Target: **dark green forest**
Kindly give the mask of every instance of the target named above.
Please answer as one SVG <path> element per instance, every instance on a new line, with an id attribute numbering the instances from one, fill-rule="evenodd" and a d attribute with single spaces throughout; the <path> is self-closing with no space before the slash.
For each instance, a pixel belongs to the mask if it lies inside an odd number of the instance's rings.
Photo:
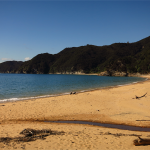
<path id="1" fill-rule="evenodd" d="M 0 63 L 0 73 L 12 73 L 13 71 L 13 73 L 17 72 L 18 68 L 24 63 L 20 61 L 5 61 L 7 62 Z"/>
<path id="2" fill-rule="evenodd" d="M 64 73 L 75 73 L 79 72 L 86 73 L 99 73 L 105 71 L 112 70 L 120 72 L 133 73 L 138 73 L 145 74 L 150 72 L 150 36 L 137 42 L 131 43 L 114 43 L 110 45 L 102 46 L 88 45 L 77 47 L 72 47 L 66 48 L 58 53 L 59 54 L 49 54 L 47 53 L 39 54 L 30 60 L 25 62 L 20 62 L 14 61 L 4 62 L 0 64 L 0 72 L 3 73 L 24 73 L 33 74 Z"/>

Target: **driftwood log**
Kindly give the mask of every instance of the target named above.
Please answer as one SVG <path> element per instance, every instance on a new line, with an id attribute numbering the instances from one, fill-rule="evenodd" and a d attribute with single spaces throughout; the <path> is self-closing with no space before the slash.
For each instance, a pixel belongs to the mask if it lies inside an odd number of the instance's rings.
<path id="1" fill-rule="evenodd" d="M 139 137 L 138 136 L 139 139 L 134 140 L 133 143 L 135 146 L 146 145 L 150 145 L 150 139 L 143 139 Z"/>
<path id="2" fill-rule="evenodd" d="M 137 96 L 134 97 L 137 99 L 144 97 L 146 97 L 144 96 L 148 93 L 145 94 L 139 97 Z"/>
<path id="3" fill-rule="evenodd" d="M 40 139 L 44 140 L 47 136 L 54 135 L 63 135 L 66 133 L 63 131 L 58 132 L 60 131 L 54 131 L 50 129 L 46 129 L 38 130 L 27 128 L 20 132 L 20 134 L 22 134 L 25 136 L 21 137 L 23 136 L 19 137 L 21 136 L 15 137 L 0 137 L 0 143 L 3 142 L 4 144 L 12 142 L 27 142 L 34 141 L 38 139 Z"/>

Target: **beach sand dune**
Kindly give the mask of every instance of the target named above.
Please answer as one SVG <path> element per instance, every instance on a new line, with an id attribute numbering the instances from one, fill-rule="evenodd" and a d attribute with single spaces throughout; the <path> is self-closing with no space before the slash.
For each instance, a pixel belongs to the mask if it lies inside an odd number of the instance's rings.
<path id="1" fill-rule="evenodd" d="M 29 128 L 40 130 L 45 129 L 49 129 L 57 131 L 62 131 L 66 132 L 62 135 L 50 135 L 45 137 L 44 139 L 40 138 L 34 141 L 26 142 L 17 142 L 13 141 L 9 142 L 0 142 L 0 149 L 59 149 L 65 150 L 69 149 L 73 150 L 80 149 L 100 149 L 104 150 L 109 149 L 116 150 L 114 149 L 125 150 L 150 150 L 150 145 L 144 146 L 134 146 L 132 141 L 138 138 L 137 136 L 144 138 L 150 138 L 150 132 L 144 132 L 123 130 L 99 127 L 98 126 L 84 125 L 73 124 L 51 123 L 45 122 L 43 121 L 64 120 L 80 120 L 97 122 L 104 123 L 120 124 L 145 127 L 150 127 L 150 82 L 148 79 L 147 81 L 134 84 L 103 89 L 71 95 L 65 95 L 61 96 L 37 99 L 4 103 L 0 103 L 0 138 L 5 137 L 9 137 L 14 138 L 22 135 L 18 134 L 24 129 Z M 144 96 L 136 100 L 136 96 L 141 96 L 145 94 L 148 93 Z M 145 78 L 149 78 L 149 76 L 144 76 Z"/>

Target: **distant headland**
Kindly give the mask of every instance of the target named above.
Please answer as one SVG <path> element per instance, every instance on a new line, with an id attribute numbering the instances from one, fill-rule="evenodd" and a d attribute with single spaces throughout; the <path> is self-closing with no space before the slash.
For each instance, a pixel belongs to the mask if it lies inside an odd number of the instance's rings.
<path id="1" fill-rule="evenodd" d="M 93 74 L 97 74 L 107 76 L 127 76 L 133 74 L 145 74 L 150 73 L 150 36 L 137 42 L 132 43 L 126 42 L 128 43 L 116 43 L 109 45 L 102 46 L 88 45 L 77 47 L 70 47 L 63 50 L 56 54 L 43 53 L 38 55 L 34 57 L 30 60 L 25 62 L 11 61 L 7 61 L 0 64 L 0 73 L 13 73 L 36 74 Z"/>

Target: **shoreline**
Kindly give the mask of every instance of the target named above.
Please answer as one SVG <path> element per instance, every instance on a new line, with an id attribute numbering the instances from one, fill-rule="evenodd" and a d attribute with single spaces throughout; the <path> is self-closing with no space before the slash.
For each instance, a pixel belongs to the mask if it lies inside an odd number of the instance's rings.
<path id="1" fill-rule="evenodd" d="M 133 140 L 137 139 L 137 135 L 143 138 L 150 138 L 150 132 L 122 130 L 89 125 L 73 124 L 51 123 L 44 122 L 44 121 L 67 120 L 71 120 L 88 121 L 104 123 L 115 124 L 120 124 L 141 127 L 150 127 L 150 95 L 149 91 L 150 87 L 150 76 L 141 76 L 148 79 L 145 81 L 141 81 L 137 83 L 120 86 L 112 87 L 79 93 L 72 95 L 64 95 L 60 96 L 27 100 L 20 101 L 8 102 L 0 103 L 0 137 L 17 137 L 22 135 L 18 134 L 23 130 L 28 128 L 41 130 L 44 129 L 49 129 L 57 131 L 65 131 L 64 135 L 52 135 L 45 137 L 45 140 L 38 139 L 34 141 L 28 142 L 22 142 L 20 143 L 12 142 L 8 144 L 0 142 L 0 149 L 22 149 L 23 146 L 25 150 L 26 149 L 48 149 L 52 150 L 57 149 L 62 149 L 64 150 L 69 149 L 73 150 L 78 149 L 83 149 L 98 150 L 100 146 L 100 148 L 104 150 L 112 149 L 117 150 L 150 150 L 150 145 L 146 146 L 141 146 L 137 147 L 133 145 Z M 134 96 L 141 96 L 145 94 L 146 92 L 147 95 L 138 99 Z"/>
<path id="2" fill-rule="evenodd" d="M 129 85 L 143 84 L 145 82 L 150 81 L 150 76 L 141 76 L 141 78 L 145 78 L 145 80 L 143 81 L 132 82 L 132 83 L 120 85 L 111 86 L 100 88 L 88 90 L 81 91 L 76 93 L 77 94 L 71 95 L 74 96 L 80 94 L 82 94 L 94 92 L 98 92 L 107 90 L 116 89 L 122 87 L 131 86 Z M 0 106 L 3 106 L 4 104 L 11 103 L 24 102 L 28 101 L 27 102 L 39 100 L 43 99 L 44 101 L 44 99 L 55 98 L 57 99 L 58 97 L 69 96 L 70 96 L 70 93 L 66 94 L 61 94 L 49 96 L 42 96 L 30 98 L 26 98 L 22 100 L 16 100 L 10 101 L 0 102 Z M 102 122 L 104 121 L 100 122 L 102 121 L 96 121 L 97 123 L 106 123 L 111 124 L 124 125 L 128 125 L 130 126 L 141 127 L 137 125 L 127 124 L 125 123 L 121 124 L 123 123 L 118 123 L 110 121 Z M 29 121 L 36 121 L 42 122 L 44 121 L 48 121 L 50 120 L 45 119 L 45 120 L 38 119 L 40 120 L 37 119 L 33 120 L 35 119 L 31 120 L 33 119 L 29 119 Z M 60 120 L 62 119 L 54 120 L 53 119 L 51 120 L 49 121 L 63 121 L 65 119 Z M 88 121 L 90 120 L 69 120 L 72 121 Z M 28 121 L 28 120 L 17 119 L 19 120 L 17 121 Z M 142 127 L 150 128 L 150 124 L 149 126 L 144 126 Z M 16 121 L 12 119 L 10 120 L 8 120 L 8 122 L 11 121 Z M 96 122 L 92 120 L 91 120 L 90 121 L 92 122 Z"/>
<path id="3" fill-rule="evenodd" d="M 2 103 L 13 102 L 20 101 L 31 100 L 36 99 L 47 98 L 61 96 L 66 95 L 70 95 L 70 93 L 61 93 L 59 94 L 45 95 L 38 96 L 32 97 L 17 98 L 13 98 L 5 99 L 0 100 L 0 104 Z M 148 80 L 150 79 L 148 78 L 143 77 L 145 76 L 143 75 L 139 76 L 136 77 L 144 78 L 146 79 L 143 81 L 132 82 L 130 83 L 124 84 L 111 86 L 101 87 L 93 89 L 88 89 L 90 90 L 86 89 L 88 90 L 74 91 L 77 92 L 79 95 L 79 93 L 90 92 L 98 90 L 101 90 L 111 88 L 116 88 L 121 86 L 125 86 L 134 84 L 147 81 Z M 137 76 L 128 76 L 131 77 L 135 77 Z M 87 74 L 82 74 L 85 75 L 89 75 Z M 94 74 L 89 74 L 92 75 L 96 75 Z"/>

